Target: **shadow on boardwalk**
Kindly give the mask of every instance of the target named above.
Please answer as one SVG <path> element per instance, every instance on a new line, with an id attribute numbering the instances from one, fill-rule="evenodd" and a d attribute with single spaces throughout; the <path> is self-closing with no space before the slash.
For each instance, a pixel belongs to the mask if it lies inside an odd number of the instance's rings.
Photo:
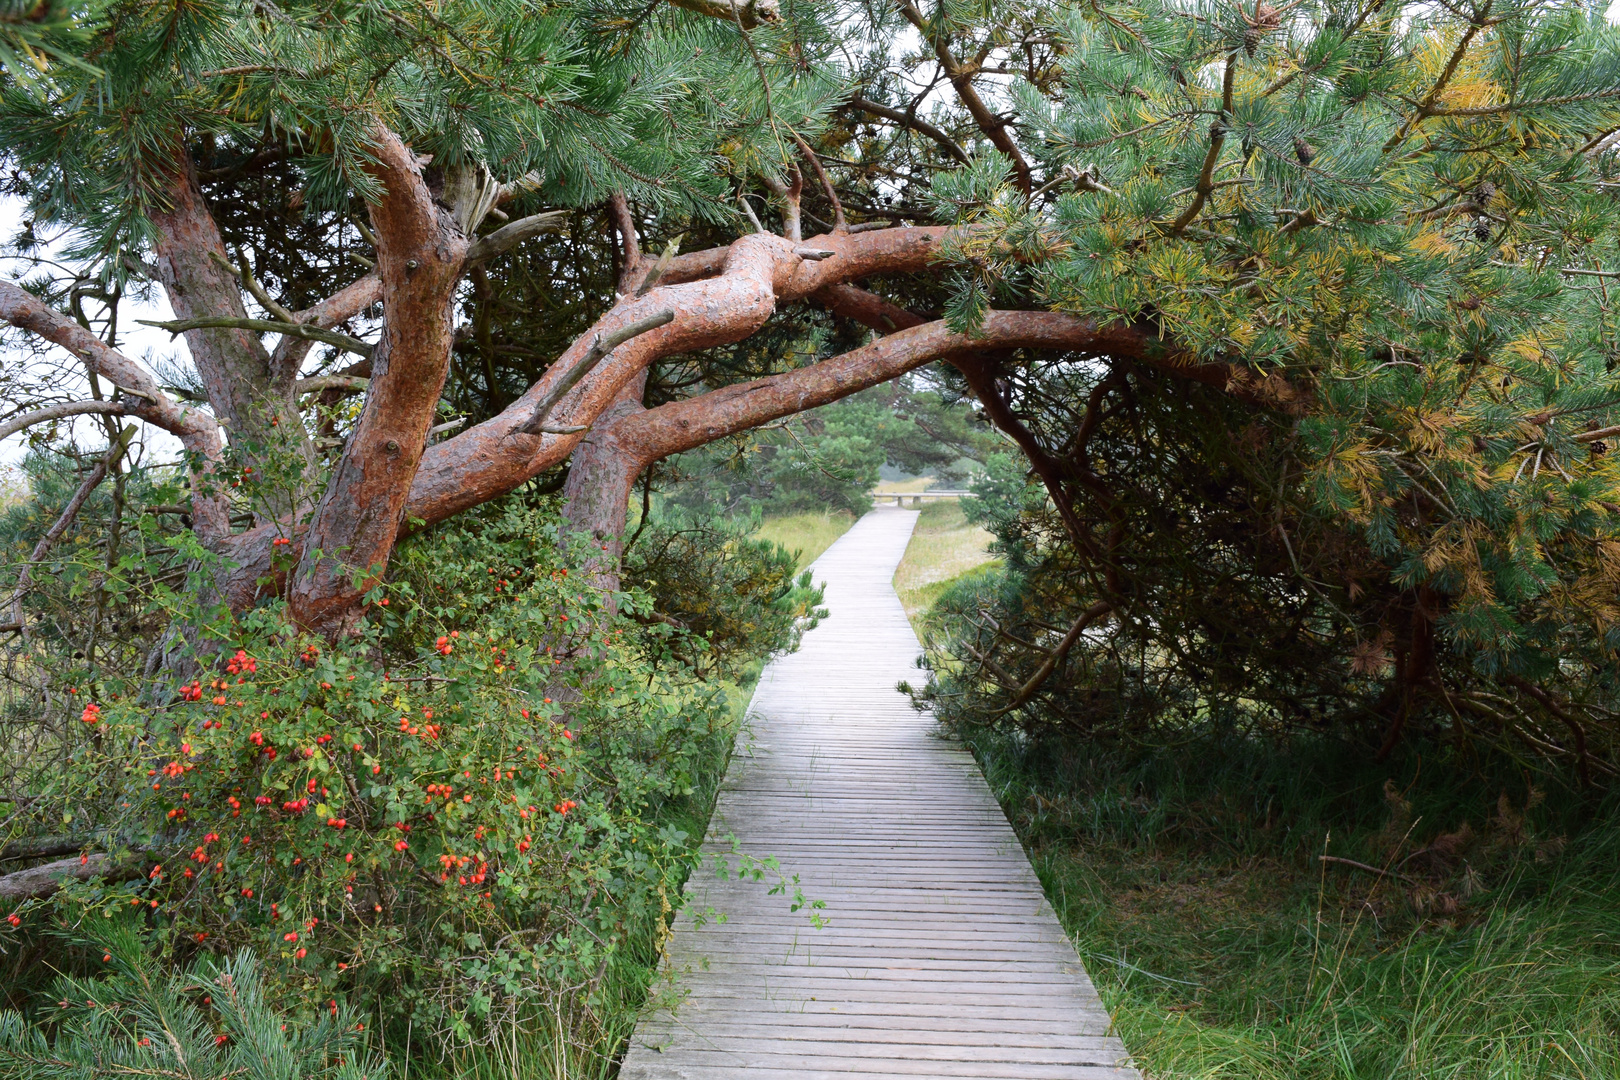
<path id="1" fill-rule="evenodd" d="M 932 723 L 894 690 L 921 651 L 890 583 L 916 520 L 915 512 L 878 507 L 816 561 L 816 578 L 825 581 L 831 616 L 793 653 L 767 667 L 717 805 L 704 850 L 776 858 L 790 882 L 773 894 L 780 875 L 720 878 L 707 863 L 689 884 L 690 903 L 679 917 L 666 959 L 672 984 L 659 987 L 656 1009 L 638 1026 L 622 1071 L 623 1080 L 930 1077 L 1132 1080 L 1137 1077 L 1077 956 L 1051 911 L 1011 828 L 968 753 L 931 735 Z M 797 892 L 826 906 L 794 909 Z"/>

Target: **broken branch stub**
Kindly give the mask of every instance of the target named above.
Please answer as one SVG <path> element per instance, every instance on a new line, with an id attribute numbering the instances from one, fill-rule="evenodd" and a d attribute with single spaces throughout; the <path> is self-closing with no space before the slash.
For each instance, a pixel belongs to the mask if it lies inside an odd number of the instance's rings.
<path id="1" fill-rule="evenodd" d="M 538 401 L 529 420 L 520 430 L 528 434 L 541 434 L 545 429 L 545 421 L 553 408 L 603 359 L 624 342 L 672 322 L 675 316 L 673 310 L 667 309 L 610 332 L 599 334 L 590 348 Z M 553 433 L 566 433 L 555 429 Z"/>

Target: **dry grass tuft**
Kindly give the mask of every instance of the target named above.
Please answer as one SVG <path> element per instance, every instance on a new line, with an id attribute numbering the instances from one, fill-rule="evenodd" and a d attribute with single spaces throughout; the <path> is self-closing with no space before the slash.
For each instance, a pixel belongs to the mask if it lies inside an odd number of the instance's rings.
<path id="1" fill-rule="evenodd" d="M 950 582 L 965 573 L 995 561 L 988 551 L 991 534 L 967 521 L 958 502 L 954 500 L 942 500 L 922 506 L 918 523 L 892 582 L 914 627 Z"/>

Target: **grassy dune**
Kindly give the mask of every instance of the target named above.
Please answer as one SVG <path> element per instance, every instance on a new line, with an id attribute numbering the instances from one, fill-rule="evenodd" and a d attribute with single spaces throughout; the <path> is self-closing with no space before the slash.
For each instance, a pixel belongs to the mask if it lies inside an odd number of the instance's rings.
<path id="1" fill-rule="evenodd" d="M 892 582 L 914 626 L 952 580 L 969 571 L 994 561 L 987 550 L 991 537 L 986 531 L 969 523 L 956 500 L 930 502 L 920 509 L 920 518 Z"/>
<path id="2" fill-rule="evenodd" d="M 797 553 L 798 565 L 801 570 L 809 565 L 854 524 L 854 519 L 849 513 L 828 510 L 820 512 L 810 512 L 765 519 L 754 535 L 759 538 L 773 541 Z"/>

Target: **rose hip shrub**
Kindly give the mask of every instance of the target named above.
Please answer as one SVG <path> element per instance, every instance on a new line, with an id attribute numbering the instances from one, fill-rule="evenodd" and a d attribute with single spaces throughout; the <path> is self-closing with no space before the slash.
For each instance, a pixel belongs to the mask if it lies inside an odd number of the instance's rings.
<path id="1" fill-rule="evenodd" d="M 641 624 L 645 597 L 622 593 L 614 613 L 582 578 L 580 543 L 564 544 L 540 512 L 509 503 L 401 549 L 388 584 L 373 591 L 358 635 L 336 647 L 299 633 L 277 603 L 197 630 L 197 670 L 157 687 L 108 679 L 75 688 L 81 736 L 67 763 L 77 782 L 56 808 L 142 876 L 138 880 L 71 892 L 73 904 L 110 911 L 140 907 L 182 953 L 256 951 L 277 990 L 318 1007 L 339 996 L 465 1042 L 490 1037 L 527 1007 L 561 1000 L 588 1005 L 628 940 L 663 918 L 693 857 L 694 839 L 667 822 L 723 763 L 730 736 L 724 696 L 670 657 L 679 634 L 661 623 Z"/>

